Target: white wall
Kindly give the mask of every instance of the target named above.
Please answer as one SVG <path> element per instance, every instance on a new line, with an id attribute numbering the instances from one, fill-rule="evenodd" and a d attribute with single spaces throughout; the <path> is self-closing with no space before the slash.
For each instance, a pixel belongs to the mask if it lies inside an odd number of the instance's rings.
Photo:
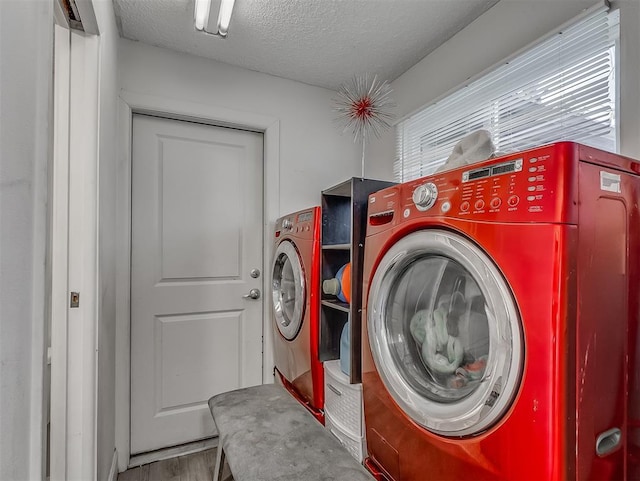
<path id="1" fill-rule="evenodd" d="M 115 217 L 116 195 L 117 110 L 118 88 L 117 61 L 118 35 L 112 0 L 94 0 L 93 3 L 100 32 L 100 86 L 99 101 L 98 218 L 98 300 L 97 411 L 97 479 L 101 481 L 108 478 L 114 453 L 115 443 L 115 296 L 116 283 L 115 276 L 115 236 L 116 232 Z"/>
<path id="2" fill-rule="evenodd" d="M 119 54 L 121 86 L 124 90 L 162 97 L 260 114 L 278 118 L 280 122 L 280 186 L 279 201 L 281 214 L 319 204 L 321 190 L 355 175 L 359 175 L 359 149 L 349 136 L 342 136 L 332 120 L 334 115 L 331 109 L 334 92 L 328 90 L 243 69 L 225 64 L 121 39 Z"/>
<path id="3" fill-rule="evenodd" d="M 0 480 L 34 480 L 43 478 L 43 415 L 44 395 L 43 391 L 45 312 L 45 280 L 47 169 L 49 154 L 49 140 L 52 69 L 53 23 L 52 2 L 43 0 L 34 1 L 4 0 L 0 2 Z"/>
<path id="4" fill-rule="evenodd" d="M 396 111 L 399 120 L 461 85 L 470 78 L 476 76 L 560 26 L 596 3 L 596 0 L 502 0 L 484 14 L 393 82 L 394 98 L 398 106 Z M 638 78 L 638 24 L 640 15 L 637 0 L 623 0 L 616 3 L 628 12 L 622 11 L 622 38 L 626 43 L 622 45 L 624 65 L 621 70 L 629 72 L 623 80 L 623 108 L 621 124 L 633 124 L 625 135 L 621 141 L 623 152 L 640 157 L 638 145 L 638 119 L 640 110 L 637 92 Z M 383 137 L 372 144 L 368 151 L 372 153 L 369 159 L 373 176 L 392 179 L 395 154 L 395 129 L 391 129 Z M 625 149 L 623 145 L 635 142 L 636 147 Z"/>

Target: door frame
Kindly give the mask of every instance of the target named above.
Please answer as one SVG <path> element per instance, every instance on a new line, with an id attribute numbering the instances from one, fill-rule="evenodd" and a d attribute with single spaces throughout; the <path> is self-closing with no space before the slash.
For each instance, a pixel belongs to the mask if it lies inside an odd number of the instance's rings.
<path id="1" fill-rule="evenodd" d="M 56 63 L 54 94 L 54 117 L 50 235 L 51 263 L 50 289 L 51 293 L 51 375 L 50 420 L 51 426 L 49 443 L 51 479 L 95 479 L 97 467 L 96 449 L 97 445 L 96 409 L 97 395 L 97 290 L 99 271 L 97 260 L 98 232 L 98 153 L 100 46 L 100 37 L 57 25 L 55 29 L 60 35 L 55 35 Z M 81 293 L 78 308 L 69 308 L 70 291 Z"/>
<path id="2" fill-rule="evenodd" d="M 131 234 L 131 170 L 132 120 L 134 114 L 147 114 L 175 120 L 192 121 L 213 126 L 230 127 L 259 132 L 264 135 L 263 180 L 263 242 L 262 289 L 265 294 L 269 289 L 268 275 L 273 249 L 270 231 L 279 214 L 280 127 L 278 118 L 255 113 L 239 111 L 222 107 L 122 90 L 118 100 L 118 154 L 116 172 L 116 226 L 117 230 L 116 247 L 116 341 L 115 410 L 116 415 L 115 436 L 119 472 L 129 468 L 130 452 L 130 383 L 131 379 L 130 344 L 131 317 L 130 312 Z M 262 375 L 263 383 L 273 382 L 273 374 L 270 368 L 273 364 L 273 353 L 270 326 L 271 322 L 269 296 L 263 295 L 263 364 Z"/>

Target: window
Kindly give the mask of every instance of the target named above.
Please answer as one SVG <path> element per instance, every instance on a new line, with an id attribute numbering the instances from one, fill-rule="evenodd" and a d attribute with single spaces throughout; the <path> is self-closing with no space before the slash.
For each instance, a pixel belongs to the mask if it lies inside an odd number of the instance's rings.
<path id="1" fill-rule="evenodd" d="M 467 134 L 482 128 L 491 131 L 497 151 L 505 153 L 522 150 L 561 140 L 572 140 L 613 152 L 617 150 L 616 129 L 616 51 L 619 35 L 619 10 L 610 11 L 604 8 L 587 16 L 449 95 L 397 124 L 397 153 L 394 165 L 395 181 L 402 182 L 431 174 L 444 163 L 457 142 Z"/>

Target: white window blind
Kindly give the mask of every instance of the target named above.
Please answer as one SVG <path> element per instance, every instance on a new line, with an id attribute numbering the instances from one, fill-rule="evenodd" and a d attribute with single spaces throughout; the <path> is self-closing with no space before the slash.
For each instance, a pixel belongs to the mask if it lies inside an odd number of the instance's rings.
<path id="1" fill-rule="evenodd" d="M 456 143 L 467 134 L 479 129 L 485 129 L 491 132 L 497 151 L 506 153 L 525 149 L 561 140 L 577 141 L 610 151 L 616 151 L 616 48 L 619 36 L 619 11 L 604 8 L 592 13 L 451 94 L 397 124 L 397 153 L 394 165 L 395 181 L 403 182 L 433 173 L 446 160 Z"/>

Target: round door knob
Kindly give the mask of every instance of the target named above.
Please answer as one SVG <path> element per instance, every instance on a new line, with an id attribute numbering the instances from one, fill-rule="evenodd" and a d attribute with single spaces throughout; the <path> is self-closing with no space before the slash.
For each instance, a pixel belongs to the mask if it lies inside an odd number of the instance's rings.
<path id="1" fill-rule="evenodd" d="M 412 199 L 418 210 L 425 211 L 431 208 L 435 204 L 438 194 L 437 186 L 432 183 L 428 183 L 417 186 L 413 193 Z"/>
<path id="2" fill-rule="evenodd" d="M 259 289 L 253 288 L 255 289 L 251 289 L 248 294 L 243 295 L 243 298 L 258 299 L 259 299 L 261 294 Z"/>

